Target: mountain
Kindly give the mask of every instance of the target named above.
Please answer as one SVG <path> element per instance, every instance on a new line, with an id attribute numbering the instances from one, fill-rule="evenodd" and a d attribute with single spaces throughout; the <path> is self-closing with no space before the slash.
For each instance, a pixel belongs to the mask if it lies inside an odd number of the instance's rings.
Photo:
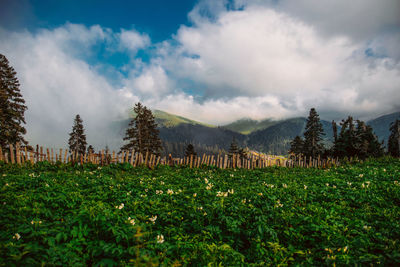
<path id="1" fill-rule="evenodd" d="M 267 128 L 280 122 L 269 119 L 259 121 L 246 118 L 242 119 L 238 120 L 231 123 L 223 126 L 224 128 L 237 132 L 241 133 L 246 135 L 258 130 L 262 130 Z"/>
<path id="2" fill-rule="evenodd" d="M 394 113 L 388 114 L 369 121 L 367 121 L 367 124 L 371 126 L 378 137 L 380 141 L 384 140 L 386 146 L 390 132 L 390 124 L 396 120 L 396 119 L 400 119 L 400 112 L 396 112 Z"/>
<path id="3" fill-rule="evenodd" d="M 243 119 L 221 127 L 217 127 L 158 110 L 153 111 L 160 131 L 160 137 L 163 141 L 164 153 L 166 156 L 170 153 L 175 156 L 182 156 L 188 143 L 192 143 L 199 154 L 205 153 L 214 154 L 223 151 L 227 152 L 234 137 L 240 147 L 247 147 L 253 150 L 266 153 L 282 155 L 286 154 L 290 147 L 290 142 L 297 135 L 302 136 L 304 132 L 307 118 L 301 117 L 275 121 L 269 119 L 260 121 L 248 119 Z M 380 140 L 385 139 L 385 142 L 389 135 L 389 126 L 391 122 L 400 117 L 400 112 L 383 116 L 367 122 L 374 130 Z M 332 123 L 321 119 L 325 135 L 324 142 L 326 146 L 332 145 L 333 137 Z M 130 120 L 124 120 L 115 123 L 120 126 L 120 135 L 123 136 Z M 340 131 L 340 127 L 338 127 L 338 132 Z"/>
<path id="4" fill-rule="evenodd" d="M 152 111 L 152 112 L 155 118 L 155 120 L 158 125 L 162 127 L 166 127 L 168 128 L 177 126 L 181 124 L 202 125 L 204 126 L 213 128 L 215 126 L 199 122 L 189 119 L 176 115 L 172 114 L 159 110 Z"/>
<path id="5" fill-rule="evenodd" d="M 290 143 L 297 135 L 302 136 L 305 130 L 306 123 L 307 119 L 303 117 L 297 117 L 299 118 L 294 118 L 280 121 L 273 125 L 265 129 L 256 131 L 250 134 L 247 143 L 249 147 L 255 150 L 270 154 L 276 154 L 280 155 L 287 154 L 287 152 L 290 148 Z M 333 136 L 332 124 L 327 121 L 321 120 L 321 121 L 325 135 L 324 138 L 324 142 L 326 146 L 332 146 Z"/>

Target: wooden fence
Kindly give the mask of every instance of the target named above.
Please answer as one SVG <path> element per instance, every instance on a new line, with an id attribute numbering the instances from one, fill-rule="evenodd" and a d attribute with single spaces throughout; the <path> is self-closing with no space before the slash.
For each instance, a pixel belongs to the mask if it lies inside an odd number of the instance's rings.
<path id="1" fill-rule="evenodd" d="M 143 154 L 132 151 L 123 151 L 119 153 L 112 152 L 108 153 L 103 150 L 97 153 L 84 154 L 70 153 L 64 149 L 43 148 L 42 146 L 37 145 L 35 150 L 28 150 L 27 147 L 22 147 L 18 144 L 14 145 L 9 145 L 9 149 L 3 152 L 0 146 L 0 161 L 15 164 L 23 164 L 27 162 L 34 164 L 38 162 L 46 161 L 53 163 L 59 162 L 66 163 L 72 162 L 79 164 L 91 163 L 93 164 L 104 165 L 120 163 L 128 163 L 134 166 L 139 166 L 143 165 L 152 168 L 158 165 L 171 165 L 169 166 L 182 165 L 192 168 L 197 168 L 203 165 L 217 167 L 222 169 L 231 168 L 243 168 L 248 169 L 263 168 L 271 166 L 290 167 L 303 167 L 307 168 L 311 167 L 324 168 L 334 165 L 339 165 L 338 159 L 329 159 L 299 157 L 288 159 L 276 158 L 269 156 L 258 156 L 252 155 L 247 158 L 242 158 L 237 154 L 229 156 L 228 154 L 194 156 L 179 158 L 174 158 L 171 154 L 167 157 L 158 156 L 148 153 Z"/>

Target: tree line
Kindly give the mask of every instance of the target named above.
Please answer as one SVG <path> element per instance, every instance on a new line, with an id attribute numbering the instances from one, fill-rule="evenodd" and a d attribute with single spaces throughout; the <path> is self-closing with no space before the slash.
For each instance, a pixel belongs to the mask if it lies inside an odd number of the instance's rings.
<path id="1" fill-rule="evenodd" d="M 379 142 L 371 127 L 359 120 L 355 120 L 350 116 L 340 123 L 341 129 L 337 131 L 337 123 L 332 121 L 334 141 L 333 146 L 329 148 L 325 147 L 322 141 L 324 135 L 323 128 L 316 110 L 312 107 L 308 117 L 304 134 L 304 138 L 297 136 L 292 141 L 289 153 L 296 156 L 314 157 L 325 157 L 332 156 L 341 158 L 346 157 L 356 157 L 360 158 L 384 156 L 384 149 L 383 142 Z M 24 114 L 27 108 L 19 88 L 20 85 L 15 72 L 4 55 L 0 54 L 0 145 L 1 149 L 7 149 L 9 144 L 18 143 L 32 149 L 22 135 L 27 133 L 23 124 L 26 124 Z M 135 151 L 143 154 L 148 153 L 160 156 L 163 146 L 154 116 L 150 109 L 137 102 L 133 108 L 134 116 L 130 122 L 123 139 L 125 143 L 120 149 L 124 151 Z M 86 136 L 81 117 L 77 114 L 68 140 L 69 152 L 78 155 L 95 152 L 93 146 L 87 146 Z M 390 135 L 388 143 L 388 154 L 400 158 L 400 123 L 398 119 L 390 125 Z M 247 150 L 239 147 L 234 137 L 228 152 L 228 156 L 238 155 L 242 158 L 246 158 Z M 188 144 L 185 150 L 185 156 L 196 155 L 193 144 Z M 108 152 L 108 146 L 105 151 Z"/>
<path id="2" fill-rule="evenodd" d="M 332 147 L 325 147 L 322 141 L 325 134 L 317 112 L 315 108 L 311 108 L 307 121 L 304 134 L 304 138 L 297 136 L 291 141 L 291 147 L 288 153 L 295 156 L 303 156 L 307 158 L 311 157 L 313 158 L 320 157 L 324 158 L 329 157 L 334 157 L 343 158 L 348 157 L 364 159 L 370 157 L 380 157 L 385 154 L 383 140 L 381 143 L 374 133 L 372 127 L 360 120 L 355 120 L 350 116 L 340 122 L 340 132 L 338 132 L 338 126 L 336 122 L 332 120 L 332 126 L 334 139 Z M 388 142 L 388 154 L 394 157 L 400 157 L 400 120 L 398 119 L 390 124 L 390 134 Z"/>

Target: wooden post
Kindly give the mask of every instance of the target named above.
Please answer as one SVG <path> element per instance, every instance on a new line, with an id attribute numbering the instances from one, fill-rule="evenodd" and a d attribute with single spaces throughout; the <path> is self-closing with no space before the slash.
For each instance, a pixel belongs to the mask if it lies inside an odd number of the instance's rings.
<path id="1" fill-rule="evenodd" d="M 27 146 L 24 147 L 25 155 L 25 161 L 28 161 L 28 155 Z M 1 160 L 1 159 L 0 158 L 0 160 Z"/>
<path id="2" fill-rule="evenodd" d="M 20 146 L 18 142 L 16 144 L 16 161 L 19 166 L 21 164 L 21 160 L 20 155 L 21 157 L 20 152 Z"/>
<path id="3" fill-rule="evenodd" d="M 223 169 L 226 169 L 227 165 L 228 157 L 225 153 L 224 162 Z"/>
<path id="4" fill-rule="evenodd" d="M 214 160 L 214 155 L 211 155 L 210 166 L 215 165 L 213 164 Z"/>
<path id="5" fill-rule="evenodd" d="M 48 147 L 46 150 L 47 154 L 45 155 L 47 155 L 46 160 L 49 161 L 50 161 L 50 152 Z"/>
<path id="6" fill-rule="evenodd" d="M 9 160 L 8 162 L 8 154 L 6 151 L 4 154 L 5 163 L 8 164 Z"/>
<path id="7" fill-rule="evenodd" d="M 65 149 L 64 158 L 64 163 L 68 163 L 68 149 Z"/>
<path id="8" fill-rule="evenodd" d="M 111 163 L 115 163 L 115 151 L 113 151 L 112 154 L 112 159 Z"/>
<path id="9" fill-rule="evenodd" d="M 2 149 L 0 146 L 0 161 L 3 161 L 3 156 Z"/>
<path id="10" fill-rule="evenodd" d="M 14 164 L 15 163 L 14 156 L 14 149 L 12 144 L 9 145 L 10 153 L 11 163 Z"/>
<path id="11" fill-rule="evenodd" d="M 50 161 L 53 162 L 53 156 L 54 156 L 53 152 L 53 148 L 51 148 L 51 157 Z"/>
<path id="12" fill-rule="evenodd" d="M 31 150 L 29 153 L 30 153 L 30 161 L 33 166 L 34 163 L 34 154 Z"/>

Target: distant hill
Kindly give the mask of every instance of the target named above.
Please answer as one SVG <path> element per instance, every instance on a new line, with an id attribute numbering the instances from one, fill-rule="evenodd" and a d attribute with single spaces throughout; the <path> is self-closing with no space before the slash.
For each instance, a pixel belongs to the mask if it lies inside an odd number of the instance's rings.
<path id="1" fill-rule="evenodd" d="M 159 110 L 154 110 L 152 112 L 155 118 L 157 124 L 161 127 L 168 127 L 168 128 L 177 126 L 181 124 L 201 125 L 214 128 L 215 126 L 199 122 L 176 115 L 172 114 Z"/>
<path id="2" fill-rule="evenodd" d="M 195 149 L 200 153 L 204 153 L 215 154 L 219 151 L 227 151 L 234 137 L 240 147 L 247 147 L 253 150 L 270 154 L 282 155 L 286 154 L 290 147 L 290 142 L 297 135 L 302 136 L 305 129 L 306 121 L 305 117 L 292 118 L 283 120 L 275 121 L 269 119 L 261 121 L 247 119 L 243 119 L 221 127 L 206 124 L 158 110 L 153 111 L 160 131 L 160 136 L 163 141 L 164 151 L 165 154 L 170 153 L 177 156 L 183 155 L 185 146 L 189 143 L 195 144 Z M 386 143 L 389 135 L 389 126 L 391 122 L 400 117 L 400 112 L 389 114 L 367 122 L 374 130 L 380 140 L 384 139 Z M 324 139 L 324 143 L 328 146 L 332 145 L 333 138 L 333 134 L 331 122 L 321 120 L 325 134 Z M 123 136 L 130 120 L 124 120 L 114 123 L 120 126 L 120 135 Z"/>
<path id="3" fill-rule="evenodd" d="M 281 121 L 276 121 L 269 119 L 264 120 L 260 121 L 244 118 L 223 126 L 224 128 L 237 132 L 241 133 L 246 135 L 258 130 L 262 130 L 267 128 L 280 122 Z"/>
<path id="4" fill-rule="evenodd" d="M 297 135 L 302 136 L 305 130 L 306 122 L 307 119 L 303 117 L 294 118 L 281 121 L 265 129 L 254 132 L 250 134 L 247 143 L 249 147 L 258 151 L 264 152 L 264 153 L 281 155 L 286 154 L 290 148 L 290 143 Z M 323 128 L 325 134 L 324 139 L 325 144 L 328 146 L 332 145 L 333 139 L 333 132 L 331 123 L 327 121 L 321 120 Z"/>
<path id="5" fill-rule="evenodd" d="M 400 119 L 400 112 L 396 112 L 394 113 L 388 114 L 369 121 L 366 123 L 372 127 L 375 133 L 378 137 L 380 141 L 384 140 L 386 146 L 387 144 L 388 138 L 390 134 L 389 127 L 390 129 L 390 124 L 396 120 L 396 119 Z"/>

